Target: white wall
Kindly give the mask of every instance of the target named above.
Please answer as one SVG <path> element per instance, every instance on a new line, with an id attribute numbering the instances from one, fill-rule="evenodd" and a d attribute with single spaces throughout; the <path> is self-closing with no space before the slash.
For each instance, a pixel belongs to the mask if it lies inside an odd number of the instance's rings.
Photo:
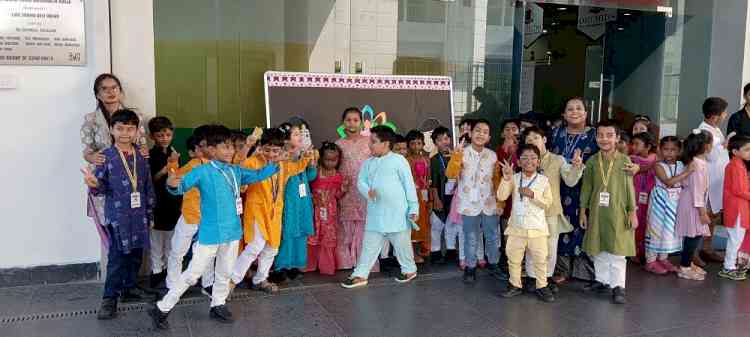
<path id="1" fill-rule="evenodd" d="M 92 223 L 85 215 L 84 189 L 79 169 L 83 166 L 79 131 L 84 114 L 94 110 L 95 104 L 92 87 L 93 81 L 99 73 L 109 71 L 109 37 L 107 1 L 85 0 L 86 24 L 87 65 L 80 67 L 42 66 L 0 66 L 0 74 L 15 76 L 18 80 L 18 89 L 0 89 L 0 110 L 3 114 L 3 130 L 0 134 L 0 155 L 3 159 L 0 183 L 4 192 L 0 198 L 0 213 L 3 219 L 3 233 L 0 237 L 0 268 L 91 262 L 99 261 L 99 240 Z"/>
<path id="2" fill-rule="evenodd" d="M 745 52 L 747 47 L 745 43 L 748 20 L 748 0 L 722 0 L 714 2 L 713 23 L 711 42 L 711 56 L 708 91 L 708 96 L 717 96 L 725 98 L 729 104 L 730 113 L 739 109 L 742 88 L 744 84 L 743 77 L 750 65 L 745 62 L 746 58 Z"/>

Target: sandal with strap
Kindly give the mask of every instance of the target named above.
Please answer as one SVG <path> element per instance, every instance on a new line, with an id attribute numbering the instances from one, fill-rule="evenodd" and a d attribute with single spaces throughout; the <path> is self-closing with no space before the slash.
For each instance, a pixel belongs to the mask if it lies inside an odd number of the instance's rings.
<path id="1" fill-rule="evenodd" d="M 263 281 L 259 284 L 253 284 L 252 288 L 253 290 L 262 291 L 271 294 L 276 293 L 280 290 L 279 289 L 277 285 L 266 280 L 267 281 Z"/>

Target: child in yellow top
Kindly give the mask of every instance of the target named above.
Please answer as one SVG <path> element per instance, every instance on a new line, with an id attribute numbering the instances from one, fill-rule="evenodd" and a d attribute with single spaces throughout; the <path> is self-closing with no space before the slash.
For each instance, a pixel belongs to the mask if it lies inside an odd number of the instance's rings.
<path id="1" fill-rule="evenodd" d="M 269 179 L 247 186 L 243 219 L 244 241 L 247 245 L 240 255 L 236 263 L 231 277 L 234 284 L 240 284 L 253 262 L 258 258 L 258 269 L 252 281 L 251 288 L 271 293 L 278 291 L 278 287 L 267 280 L 269 272 L 279 248 L 281 237 L 281 223 L 283 212 L 284 188 L 288 179 L 303 172 L 312 158 L 311 154 L 307 154 L 300 160 L 296 162 L 285 160 L 286 154 L 282 152 L 285 142 L 286 136 L 283 130 L 276 128 L 264 130 L 260 142 L 260 150 L 245 161 L 242 166 L 251 169 L 265 166 L 267 162 L 278 162 L 281 170 Z"/>

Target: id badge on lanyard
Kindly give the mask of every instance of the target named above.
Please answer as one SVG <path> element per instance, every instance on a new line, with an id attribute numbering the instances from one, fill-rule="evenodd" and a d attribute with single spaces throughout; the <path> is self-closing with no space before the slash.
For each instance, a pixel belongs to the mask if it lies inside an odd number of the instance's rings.
<path id="1" fill-rule="evenodd" d="M 304 183 L 300 183 L 299 186 L 299 197 L 302 198 L 306 197 L 307 195 L 307 191 L 306 187 Z"/>
<path id="2" fill-rule="evenodd" d="M 134 192 L 130 194 L 130 200 L 131 208 L 140 208 L 141 206 L 141 200 L 140 193 L 138 192 Z"/>
<path id="3" fill-rule="evenodd" d="M 599 206 L 604 207 L 609 207 L 610 203 L 610 193 L 605 191 L 599 193 Z"/>
<path id="4" fill-rule="evenodd" d="M 447 195 L 453 195 L 456 185 L 456 179 L 448 179 L 445 185 L 445 190 L 444 194 Z"/>
<path id="5" fill-rule="evenodd" d="M 639 195 L 639 201 L 638 199 L 639 204 L 644 205 L 648 204 L 648 196 L 649 196 L 647 192 L 640 192 Z"/>

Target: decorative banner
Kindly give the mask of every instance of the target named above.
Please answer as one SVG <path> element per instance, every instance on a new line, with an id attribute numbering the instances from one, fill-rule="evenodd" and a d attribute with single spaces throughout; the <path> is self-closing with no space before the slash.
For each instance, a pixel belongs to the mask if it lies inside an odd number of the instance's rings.
<path id="1" fill-rule="evenodd" d="M 594 40 L 598 39 L 606 32 L 606 23 L 618 20 L 617 19 L 617 9 L 613 8 L 591 7 L 580 6 L 579 8 L 577 29 L 579 30 Z"/>
<path id="2" fill-rule="evenodd" d="M 27 65 L 86 65 L 85 40 L 84 0 L 1 0 L 0 5 L 0 64 Z"/>
<path id="3" fill-rule="evenodd" d="M 524 25 L 524 46 L 527 48 L 533 44 L 543 33 L 543 22 L 544 12 L 542 7 L 534 3 L 528 3 L 525 10 Z"/>
<path id="4" fill-rule="evenodd" d="M 268 71 L 264 75 L 266 95 L 267 126 L 280 124 L 295 116 L 303 118 L 310 124 L 313 144 L 318 145 L 325 140 L 333 141 L 342 137 L 341 114 L 347 107 L 358 107 L 362 112 L 363 134 L 369 135 L 369 129 L 382 124 L 403 134 L 412 129 L 420 129 L 426 120 L 431 120 L 452 130 L 454 123 L 452 104 L 452 81 L 450 77 L 436 76 L 395 76 L 339 74 L 301 73 Z"/>

